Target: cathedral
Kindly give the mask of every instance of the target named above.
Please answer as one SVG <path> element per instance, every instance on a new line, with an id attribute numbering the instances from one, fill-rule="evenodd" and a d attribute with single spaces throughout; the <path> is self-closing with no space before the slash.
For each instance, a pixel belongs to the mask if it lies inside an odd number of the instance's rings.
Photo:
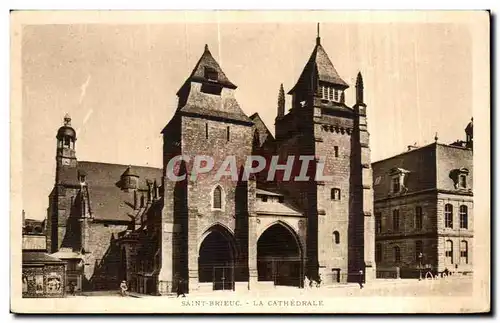
<path id="1" fill-rule="evenodd" d="M 279 90 L 274 137 L 257 113 L 249 116 L 242 110 L 235 97 L 236 86 L 223 71 L 207 46 L 193 70 L 177 92 L 178 102 L 174 116 L 163 129 L 163 169 L 77 160 L 76 154 L 76 133 L 67 114 L 57 134 L 56 177 L 49 201 L 46 237 L 50 254 L 66 250 L 81 261 L 74 266 L 82 273 L 75 283 L 82 290 L 117 289 L 121 281 L 126 281 L 131 291 L 144 294 L 165 295 L 174 292 L 181 280 L 189 292 L 220 290 L 260 289 L 280 285 L 304 287 L 304 282 L 314 281 L 326 285 L 375 279 L 372 173 L 362 73 L 357 74 L 355 87 L 356 101 L 353 107 L 345 105 L 345 93 L 350 87 L 339 75 L 324 49 L 318 34 L 313 51 L 294 87 L 288 91 L 292 101 L 290 109 L 285 109 L 285 93 L 282 85 Z M 183 181 L 171 181 L 166 174 L 169 161 L 180 155 L 195 156 L 210 155 L 218 167 L 227 156 L 235 156 L 239 176 L 248 156 L 262 156 L 267 160 L 279 155 L 279 165 L 285 164 L 290 156 L 310 157 L 313 165 L 323 158 L 325 181 L 311 175 L 307 181 L 286 180 L 282 173 L 271 179 L 269 167 L 246 179 L 218 178 L 210 172 L 193 180 L 188 176 Z M 182 162 L 178 166 L 179 173 L 190 174 L 189 163 Z M 300 163 L 293 165 L 292 173 L 296 175 L 302 167 Z M 314 175 L 316 168 L 308 167 L 307 174 Z"/>

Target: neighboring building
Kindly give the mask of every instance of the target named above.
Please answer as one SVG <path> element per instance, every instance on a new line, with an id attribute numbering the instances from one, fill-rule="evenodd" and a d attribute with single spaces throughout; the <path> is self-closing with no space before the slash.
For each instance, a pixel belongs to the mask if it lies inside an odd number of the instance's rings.
<path id="1" fill-rule="evenodd" d="M 297 83 L 289 93 L 292 97 L 292 108 L 285 114 L 285 96 L 282 86 L 279 93 L 275 139 L 257 114 L 248 117 L 239 106 L 234 94 L 236 87 L 227 77 L 206 46 L 202 55 L 191 74 L 177 93 L 178 107 L 173 117 L 163 130 L 163 169 L 77 161 L 75 154 L 76 135 L 68 116 L 58 134 L 56 185 L 51 193 L 47 233 L 52 253 L 66 247 L 82 255 L 85 262 L 85 279 L 89 288 L 118 288 L 119 280 L 127 280 L 130 290 L 150 294 L 168 294 L 175 290 L 180 278 L 186 281 L 190 292 L 205 289 L 244 289 L 276 284 L 303 287 L 304 277 L 327 284 L 344 283 L 350 280 L 358 280 L 359 269 L 366 270 L 366 280 L 375 278 L 372 179 L 362 76 L 358 74 L 356 85 L 356 104 L 352 107 L 346 106 L 344 93 L 349 86 L 341 79 L 317 37 L 313 52 Z M 313 167 L 308 170 L 309 182 L 266 181 L 268 168 L 246 181 L 234 181 L 229 177 L 215 178 L 215 172 L 227 156 L 235 156 L 240 176 L 247 157 L 257 154 L 269 159 L 272 155 L 280 155 L 279 164 L 285 164 L 288 156 L 308 155 L 316 165 L 315 155 L 326 158 L 324 173 L 333 177 L 326 181 L 315 181 Z M 215 159 L 215 171 L 195 180 L 171 181 L 166 176 L 168 162 L 177 155 L 209 155 Z M 189 163 L 180 163 L 179 173 L 189 172 Z M 300 164 L 295 164 L 292 178 L 299 174 Z"/>
<path id="2" fill-rule="evenodd" d="M 419 265 L 432 267 L 434 271 L 472 272 L 473 218 L 473 125 L 471 120 L 466 129 L 466 141 L 457 141 L 449 145 L 436 142 L 422 147 L 409 146 L 409 150 L 404 153 L 373 163 L 375 224 L 376 240 L 375 257 L 381 276 L 384 270 L 396 267 L 401 267 L 401 277 L 418 276 Z"/>
<path id="3" fill-rule="evenodd" d="M 50 253 L 61 256 L 65 259 L 70 255 L 69 269 L 71 280 L 84 290 L 101 290 L 118 289 L 120 282 L 127 277 L 121 267 L 122 259 L 121 251 L 115 242 L 118 233 L 128 229 L 135 229 L 135 223 L 140 220 L 142 215 L 159 201 L 158 185 L 156 181 L 161 179 L 162 170 L 156 168 L 78 161 L 76 155 L 76 132 L 71 126 L 71 119 L 67 114 L 64 119 L 64 125 L 57 131 L 56 170 L 55 183 L 49 198 L 46 234 L 47 238 L 47 246 Z M 84 277 L 77 278 L 80 266 L 83 266 Z M 82 265 L 77 259 L 82 259 Z"/>
<path id="4" fill-rule="evenodd" d="M 65 279 L 65 263 L 58 259 L 47 254 L 46 245 L 46 238 L 41 231 L 35 228 L 43 228 L 41 221 L 28 219 L 24 220 L 24 210 L 23 213 L 22 257 L 22 297 L 30 298 L 43 297 L 62 297 L 66 294 L 64 293 Z"/>

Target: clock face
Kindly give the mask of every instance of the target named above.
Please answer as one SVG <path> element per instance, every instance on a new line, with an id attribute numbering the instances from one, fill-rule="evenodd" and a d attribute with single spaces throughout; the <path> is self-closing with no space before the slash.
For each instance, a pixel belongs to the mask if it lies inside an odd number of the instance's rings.
<path id="1" fill-rule="evenodd" d="M 62 165 L 70 165 L 70 160 L 68 159 L 62 159 Z"/>

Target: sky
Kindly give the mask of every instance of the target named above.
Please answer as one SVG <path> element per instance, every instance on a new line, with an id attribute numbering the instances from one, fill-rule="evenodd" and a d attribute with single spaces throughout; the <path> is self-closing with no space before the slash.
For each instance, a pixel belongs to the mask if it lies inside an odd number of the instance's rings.
<path id="1" fill-rule="evenodd" d="M 314 47 L 317 29 L 314 23 L 225 23 L 199 24 L 191 23 L 136 24 L 75 24 L 24 25 L 22 32 L 22 182 L 23 206 L 27 218 L 42 219 L 46 216 L 49 194 L 54 184 L 56 141 L 55 136 L 67 112 L 72 118 L 72 125 L 77 132 L 76 155 L 79 160 L 162 167 L 162 140 L 160 132 L 172 116 L 177 104 L 176 92 L 191 72 L 207 44 L 229 80 L 238 86 L 235 96 L 246 115 L 258 112 L 273 133 L 279 87 L 282 82 L 286 92 L 294 86 Z M 422 145 L 433 142 L 436 131 L 440 142 L 449 143 L 465 137 L 464 130 L 472 115 L 472 66 L 471 37 L 467 26 L 456 23 L 344 23 L 322 23 L 320 29 L 321 42 L 340 76 L 351 86 L 346 93 L 346 104 L 353 105 L 355 96 L 354 85 L 358 70 L 363 74 L 364 90 L 373 162 L 405 151 L 407 146 L 415 143 Z M 290 109 L 291 97 L 286 96 L 286 106 Z"/>

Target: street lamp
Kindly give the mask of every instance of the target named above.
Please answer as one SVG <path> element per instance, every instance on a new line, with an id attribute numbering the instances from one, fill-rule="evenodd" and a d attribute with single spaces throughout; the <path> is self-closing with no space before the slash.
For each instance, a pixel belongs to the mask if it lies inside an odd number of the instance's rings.
<path id="1" fill-rule="evenodd" d="M 419 281 L 423 280 L 422 279 L 422 261 L 423 255 L 421 251 L 418 255 L 419 263 Z"/>

